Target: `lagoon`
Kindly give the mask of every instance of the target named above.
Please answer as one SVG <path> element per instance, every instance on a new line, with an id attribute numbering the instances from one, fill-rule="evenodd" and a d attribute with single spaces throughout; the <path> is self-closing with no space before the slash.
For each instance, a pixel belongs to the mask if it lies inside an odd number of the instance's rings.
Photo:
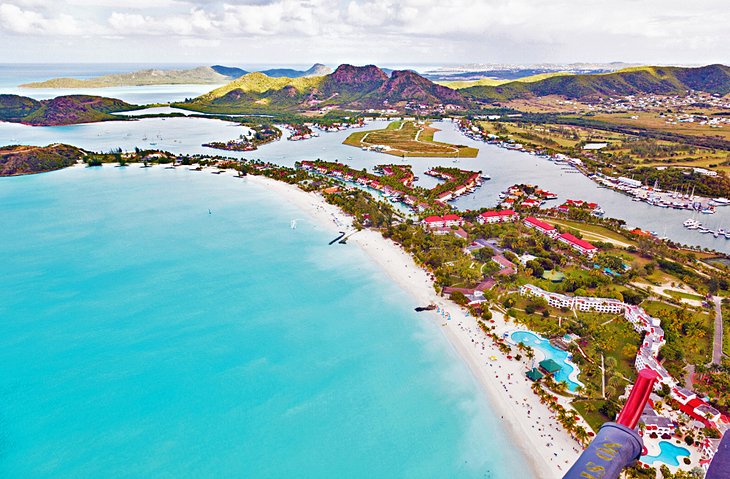
<path id="1" fill-rule="evenodd" d="M 435 140 L 476 147 L 480 150 L 476 159 L 401 158 L 342 145 L 351 130 L 328 133 L 321 133 L 320 137 L 304 141 L 291 142 L 284 139 L 265 145 L 252 152 L 225 152 L 201 146 L 208 141 L 225 141 L 236 138 L 247 130 L 237 124 L 219 120 L 196 118 L 150 118 L 133 121 L 108 122 L 57 127 L 36 127 L 0 122 L 0 143 L 17 143 L 39 145 L 62 142 L 96 151 L 108 151 L 115 148 L 130 150 L 137 146 L 141 148 L 158 148 L 181 154 L 221 154 L 232 157 L 264 160 L 291 167 L 296 161 L 318 159 L 344 162 L 355 168 L 372 170 L 375 165 L 390 163 L 409 163 L 420 178 L 418 186 L 433 187 L 439 180 L 422 175 L 425 170 L 437 165 L 452 166 L 483 171 L 493 178 L 471 195 L 460 198 L 453 204 L 461 210 L 495 206 L 499 201 L 498 195 L 511 185 L 521 183 L 537 184 L 558 194 L 559 200 L 550 202 L 546 206 L 558 205 L 568 199 L 580 199 L 597 202 L 604 208 L 607 217 L 624 219 L 628 226 L 650 230 L 684 244 L 706 247 L 730 253 L 730 240 L 700 234 L 682 227 L 690 212 L 656 208 L 644 203 L 633 202 L 629 197 L 605 188 L 599 188 L 597 184 L 574 170 L 523 152 L 511 151 L 467 138 L 458 131 L 455 124 L 449 121 L 436 122 Z M 721 228 L 730 229 L 730 207 L 718 207 L 716 215 L 703 215 L 702 222 L 714 229 Z M 374 121 L 366 125 L 365 129 L 379 129 L 387 125 L 386 121 Z"/>

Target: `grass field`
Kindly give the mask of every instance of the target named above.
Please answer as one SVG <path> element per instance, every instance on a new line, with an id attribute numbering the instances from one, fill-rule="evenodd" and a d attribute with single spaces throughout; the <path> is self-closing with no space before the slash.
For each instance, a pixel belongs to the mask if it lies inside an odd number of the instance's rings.
<path id="1" fill-rule="evenodd" d="M 697 301 L 703 301 L 704 297 L 696 294 L 686 293 L 674 290 L 666 289 L 665 288 L 664 293 L 676 299 L 687 299 Z"/>
<path id="2" fill-rule="evenodd" d="M 353 133 L 344 140 L 343 144 L 358 147 L 372 147 L 379 146 L 388 147 L 381 152 L 401 157 L 444 157 L 473 158 L 477 156 L 479 149 L 433 141 L 434 133 L 438 130 L 425 124 L 417 124 L 411 121 L 401 122 L 397 121 L 391 123 L 384 129 Z"/>
<path id="3" fill-rule="evenodd" d="M 519 123 L 500 121 L 482 121 L 477 124 L 488 133 L 508 137 L 519 143 L 527 144 L 571 154 L 571 150 L 579 147 L 580 142 L 605 142 L 609 145 L 605 152 L 623 157 L 627 156 L 631 158 L 631 162 L 641 166 L 659 167 L 673 166 L 706 168 L 730 173 L 730 153 L 724 150 L 695 147 L 681 142 L 660 140 L 651 140 L 652 143 L 666 150 L 650 156 L 641 156 L 625 146 L 640 137 L 591 128 L 552 124 Z M 706 137 L 718 137 L 730 140 L 730 127 L 714 128 L 696 123 L 669 124 L 655 112 L 631 112 L 631 114 L 601 114 L 593 117 L 604 122 L 644 129 Z M 551 111 L 539 108 L 535 111 Z"/>
<path id="4" fill-rule="evenodd" d="M 566 228 L 574 229 L 580 232 L 584 239 L 588 241 L 596 241 L 612 243 L 618 246 L 625 247 L 636 244 L 635 242 L 621 235 L 601 226 L 588 224 L 583 224 L 565 220 L 558 220 L 547 218 L 546 222 Z"/>
<path id="5" fill-rule="evenodd" d="M 588 423 L 594 431 L 598 431 L 603 424 L 603 423 L 613 420 L 599 411 L 600 407 L 606 402 L 602 400 L 577 400 L 572 402 L 572 404 L 579 413 Z"/>

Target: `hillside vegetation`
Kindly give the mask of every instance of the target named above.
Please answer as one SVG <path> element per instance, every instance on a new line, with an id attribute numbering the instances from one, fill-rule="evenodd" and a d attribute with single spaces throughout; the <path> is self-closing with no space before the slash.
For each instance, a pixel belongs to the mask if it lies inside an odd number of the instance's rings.
<path id="1" fill-rule="evenodd" d="M 215 111 L 223 113 L 242 113 L 266 110 L 304 110 L 326 106 L 355 109 L 404 107 L 410 102 L 428 106 L 450 104 L 466 108 L 469 103 L 459 92 L 434 83 L 412 71 L 393 71 L 390 76 L 374 65 L 362 66 L 340 65 L 333 73 L 321 76 L 293 78 L 273 78 L 260 73 L 251 73 L 213 91 L 187 102 L 174 105 L 184 108 L 202 111 Z"/>
<path id="2" fill-rule="evenodd" d="M 52 99 L 39 101 L 29 98 L 16 95 L 0 95 L 0 120 L 38 126 L 56 126 L 114 120 L 126 120 L 126 118 L 114 115 L 110 113 L 138 109 L 138 106 L 129 104 L 121 100 L 95 96 L 77 95 L 60 96 Z"/>
<path id="3" fill-rule="evenodd" d="M 534 96 L 560 95 L 572 99 L 586 100 L 643 93 L 667 95 L 684 94 L 689 90 L 693 90 L 722 95 L 730 94 L 730 67 L 722 65 L 710 65 L 696 68 L 668 67 L 637 67 L 604 74 L 554 76 L 533 82 L 515 81 L 494 86 L 473 86 L 459 90 L 466 96 L 475 100 L 490 101 L 503 101 Z"/>
<path id="4" fill-rule="evenodd" d="M 56 144 L 44 147 L 22 146 L 14 146 L 0 147 L 0 176 L 11 176 L 44 172 L 61 169 L 73 165 L 86 154 L 83 150 L 72 146 L 61 144 Z"/>
<path id="5" fill-rule="evenodd" d="M 513 82 L 523 82 L 530 83 L 540 81 L 549 78 L 560 76 L 574 75 L 572 73 L 566 72 L 551 72 L 549 73 L 542 73 L 528 76 L 512 80 L 507 79 L 484 78 L 477 80 L 465 80 L 443 81 L 436 81 L 436 83 L 457 90 L 477 86 L 498 86 Z"/>

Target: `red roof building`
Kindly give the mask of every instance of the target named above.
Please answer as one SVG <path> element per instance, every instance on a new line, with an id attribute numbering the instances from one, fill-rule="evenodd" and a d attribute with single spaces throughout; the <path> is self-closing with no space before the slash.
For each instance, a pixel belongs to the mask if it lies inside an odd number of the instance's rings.
<path id="1" fill-rule="evenodd" d="M 514 210 L 508 209 L 509 210 L 494 211 L 490 211 L 481 213 L 477 218 L 477 222 L 481 224 L 489 223 L 490 224 L 494 223 L 509 222 L 514 221 L 520 217 Z"/>
<path id="2" fill-rule="evenodd" d="M 455 214 L 448 214 L 444 216 L 443 215 L 444 226 L 459 226 L 463 224 L 463 221 L 461 217 Z"/>
<path id="3" fill-rule="evenodd" d="M 567 233 L 564 233 L 558 236 L 558 240 L 563 243 L 567 244 L 582 254 L 586 255 L 591 256 L 596 253 L 597 247 L 586 241 L 578 238 L 571 234 Z"/>
<path id="4" fill-rule="evenodd" d="M 444 219 L 440 216 L 430 216 L 422 219 L 422 224 L 430 228 L 440 228 L 444 227 Z"/>
<path id="5" fill-rule="evenodd" d="M 524 224 L 528 227 L 536 229 L 542 233 L 547 235 L 553 237 L 557 236 L 557 230 L 553 226 L 534 217 L 528 217 L 524 219 Z"/>

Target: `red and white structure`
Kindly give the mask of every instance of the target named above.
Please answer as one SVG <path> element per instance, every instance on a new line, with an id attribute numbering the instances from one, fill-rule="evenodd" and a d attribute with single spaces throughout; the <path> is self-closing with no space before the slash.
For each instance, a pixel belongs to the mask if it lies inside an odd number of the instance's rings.
<path id="1" fill-rule="evenodd" d="M 525 284 L 520 289 L 521 294 L 539 297 L 545 299 L 551 307 L 565 308 L 587 312 L 592 311 L 602 313 L 623 314 L 625 319 L 631 323 L 637 331 L 645 333 L 635 359 L 635 365 L 638 372 L 648 367 L 659 375 L 659 381 L 672 387 L 676 385 L 676 381 L 658 361 L 659 350 L 665 343 L 664 332 L 660 325 L 660 320 L 649 315 L 639 306 L 631 305 L 612 298 L 602 298 L 575 296 L 570 296 L 562 294 L 549 292 L 531 284 Z"/>
<path id="2" fill-rule="evenodd" d="M 430 216 L 423 219 L 421 223 L 424 226 L 432 229 L 437 228 L 446 228 L 454 226 L 463 226 L 463 219 L 459 216 L 455 214 L 449 214 L 444 216 Z"/>
<path id="3" fill-rule="evenodd" d="M 557 237 L 558 241 L 568 245 L 577 251 L 581 254 L 588 256 L 592 256 L 598 251 L 597 247 L 586 241 L 578 238 L 573 235 L 569 233 L 564 233 Z"/>
<path id="4" fill-rule="evenodd" d="M 553 238 L 558 237 L 558 232 L 555 227 L 534 217 L 531 216 L 524 219 L 524 223 L 527 227 L 535 229 L 544 234 Z"/>
<path id="5" fill-rule="evenodd" d="M 507 210 L 493 211 L 489 211 L 481 213 L 476 219 L 478 223 L 483 224 L 488 224 L 508 222 L 513 222 L 520 218 L 519 216 L 514 210 L 508 209 Z"/>

